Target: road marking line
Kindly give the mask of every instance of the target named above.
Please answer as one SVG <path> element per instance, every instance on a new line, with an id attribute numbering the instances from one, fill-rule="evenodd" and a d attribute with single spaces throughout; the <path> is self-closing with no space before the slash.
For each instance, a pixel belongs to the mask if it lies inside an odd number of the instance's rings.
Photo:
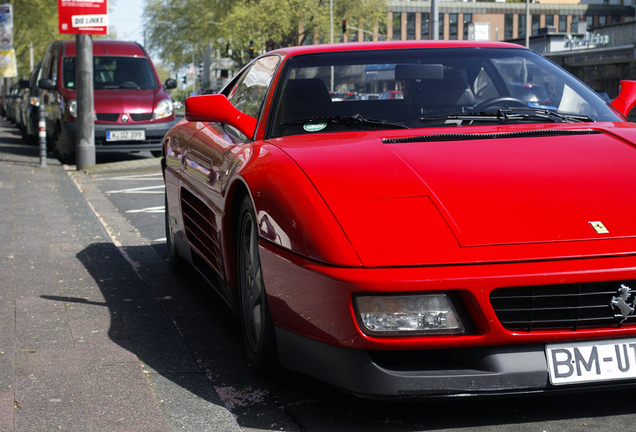
<path id="1" fill-rule="evenodd" d="M 138 193 L 142 193 L 157 194 L 165 192 L 153 191 L 150 190 L 157 189 L 165 189 L 165 185 L 160 185 L 158 186 L 153 186 L 134 188 L 117 190 L 113 190 L 104 192 L 105 194 L 120 193 L 132 193 L 130 194 Z"/>
<path id="2" fill-rule="evenodd" d="M 165 211 L 165 206 L 157 206 L 155 207 L 150 207 L 142 209 L 129 210 L 124 213 L 164 213 Z"/>

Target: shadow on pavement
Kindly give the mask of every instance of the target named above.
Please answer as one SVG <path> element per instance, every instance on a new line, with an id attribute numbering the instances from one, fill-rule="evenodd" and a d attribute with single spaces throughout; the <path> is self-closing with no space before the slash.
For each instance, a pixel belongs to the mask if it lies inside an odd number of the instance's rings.
<path id="1" fill-rule="evenodd" d="M 94 243 L 78 253 L 77 257 L 92 276 L 102 292 L 105 302 L 89 300 L 83 297 L 40 296 L 45 299 L 73 304 L 75 308 L 108 307 L 110 319 L 108 338 L 121 347 L 134 353 L 142 363 L 143 370 L 158 400 L 174 402 L 172 406 L 166 402 L 160 404 L 168 423 L 180 429 L 182 424 L 194 425 L 196 430 L 206 430 L 237 431 L 237 426 L 213 387 L 208 376 L 189 350 L 179 332 L 178 322 L 172 321 L 159 304 L 162 299 L 155 296 L 115 245 L 111 243 Z M 150 247 L 135 247 L 138 253 L 151 253 Z M 193 414 L 196 410 L 200 413 L 198 427 Z M 163 299 L 171 298 L 166 294 Z"/>

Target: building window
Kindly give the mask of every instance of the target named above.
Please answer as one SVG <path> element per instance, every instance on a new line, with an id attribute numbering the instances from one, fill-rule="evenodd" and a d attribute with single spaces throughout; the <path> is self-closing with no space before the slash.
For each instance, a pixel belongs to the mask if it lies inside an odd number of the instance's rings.
<path id="1" fill-rule="evenodd" d="M 613 16 L 611 17 L 612 23 L 612 24 L 616 24 L 621 22 L 621 20 L 620 16 Z"/>
<path id="2" fill-rule="evenodd" d="M 443 13 L 439 13 L 439 19 L 438 17 L 439 27 L 439 35 L 438 39 L 440 40 L 444 40 L 444 15 Z"/>
<path id="3" fill-rule="evenodd" d="M 407 24 L 407 40 L 415 40 L 415 13 L 407 13 L 406 15 L 407 21 L 406 26 Z"/>
<path id="4" fill-rule="evenodd" d="M 430 38 L 429 25 L 430 27 L 430 14 L 428 13 L 422 13 L 421 16 L 421 39 L 424 40 L 429 40 Z"/>
<path id="5" fill-rule="evenodd" d="M 365 30 L 363 33 L 363 40 L 366 41 L 372 41 L 373 39 L 373 26 L 368 23 L 369 22 L 364 22 L 363 25 L 363 29 Z"/>
<path id="6" fill-rule="evenodd" d="M 599 16 L 598 20 L 598 24 L 599 26 L 603 26 L 607 24 L 607 17 L 605 16 Z"/>
<path id="7" fill-rule="evenodd" d="M 504 39 L 512 39 L 513 37 L 513 15 L 511 14 L 505 14 L 504 25 Z"/>
<path id="8" fill-rule="evenodd" d="M 532 30 L 531 35 L 538 35 L 538 31 L 540 26 L 540 15 L 533 15 L 531 16 L 532 22 Z"/>
<path id="9" fill-rule="evenodd" d="M 545 26 L 554 26 L 554 15 L 546 15 L 545 18 Z"/>
<path id="10" fill-rule="evenodd" d="M 468 40 L 468 33 L 469 27 L 472 22 L 472 14 L 463 14 L 463 40 Z"/>
<path id="11" fill-rule="evenodd" d="M 387 20 L 381 20 L 378 24 L 378 40 L 380 41 L 384 41 L 388 40 L 388 30 L 387 26 L 388 26 Z"/>
<path id="12" fill-rule="evenodd" d="M 577 34 L 578 32 L 578 27 L 580 20 L 580 16 L 573 15 L 572 18 L 570 28 L 570 33 Z"/>
<path id="13" fill-rule="evenodd" d="M 395 40 L 401 40 L 401 13 L 397 12 L 399 13 L 394 12 L 393 15 L 393 21 L 392 25 L 393 31 L 393 35 L 392 39 Z"/>
<path id="14" fill-rule="evenodd" d="M 565 15 L 559 15 L 559 22 L 558 31 L 562 33 L 567 33 L 567 16 Z"/>
<path id="15" fill-rule="evenodd" d="M 587 27 L 588 29 L 594 25 L 594 17 L 592 16 L 586 16 L 585 19 L 586 19 Z"/>
<path id="16" fill-rule="evenodd" d="M 449 40 L 457 40 L 458 38 L 458 14 L 456 13 L 450 13 L 449 16 Z"/>
<path id="17" fill-rule="evenodd" d="M 516 37 L 520 38 L 525 37 L 526 33 L 526 27 L 527 29 L 526 22 L 526 15 L 524 14 L 519 14 L 518 17 L 518 36 Z"/>

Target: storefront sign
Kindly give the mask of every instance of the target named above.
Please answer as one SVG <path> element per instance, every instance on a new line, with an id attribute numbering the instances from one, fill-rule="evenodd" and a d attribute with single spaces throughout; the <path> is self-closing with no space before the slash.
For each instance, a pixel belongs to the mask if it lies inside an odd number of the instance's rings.
<path id="1" fill-rule="evenodd" d="M 570 34 L 566 34 L 564 37 L 564 44 L 565 48 L 575 49 L 575 48 L 579 49 L 592 48 L 609 44 L 609 36 L 596 33 L 586 32 L 582 37 L 578 36 L 574 36 Z"/>
<path id="2" fill-rule="evenodd" d="M 575 57 L 564 57 L 564 64 L 572 66 L 579 66 L 595 64 L 603 64 L 631 62 L 634 58 L 634 52 L 623 52 L 621 53 L 613 53 L 603 54 L 587 55 L 583 54 Z"/>

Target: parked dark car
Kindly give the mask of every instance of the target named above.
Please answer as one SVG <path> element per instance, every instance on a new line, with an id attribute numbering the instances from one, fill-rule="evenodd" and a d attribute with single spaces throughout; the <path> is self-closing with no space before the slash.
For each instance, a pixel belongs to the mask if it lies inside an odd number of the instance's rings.
<path id="1" fill-rule="evenodd" d="M 149 151 L 160 154 L 162 139 L 165 134 L 176 122 L 171 98 L 164 89 L 176 88 L 176 80 L 168 79 L 163 87 L 157 72 L 146 50 L 138 43 L 96 39 L 93 43 L 93 72 L 95 123 L 95 152 L 114 151 L 124 151 L 128 152 Z M 41 77 L 38 82 L 41 92 L 41 103 L 45 106 L 47 143 L 56 156 L 63 161 L 73 162 L 75 157 L 77 123 L 76 50 L 75 41 L 55 41 L 48 45 L 42 64 Z"/>
<path id="2" fill-rule="evenodd" d="M 41 68 L 42 61 L 39 61 L 31 72 L 28 82 L 28 86 L 25 90 L 25 92 L 19 103 L 19 109 L 21 121 L 21 126 L 22 136 L 25 141 L 30 144 L 34 144 L 37 142 L 38 134 L 38 113 L 40 104 L 39 99 L 39 93 L 40 91 L 37 85 L 37 81 Z"/>
<path id="3" fill-rule="evenodd" d="M 18 85 L 15 85 L 10 87 L 8 94 L 4 98 L 4 105 L 5 117 L 11 122 L 15 123 L 15 103 L 19 96 L 20 89 Z"/>

